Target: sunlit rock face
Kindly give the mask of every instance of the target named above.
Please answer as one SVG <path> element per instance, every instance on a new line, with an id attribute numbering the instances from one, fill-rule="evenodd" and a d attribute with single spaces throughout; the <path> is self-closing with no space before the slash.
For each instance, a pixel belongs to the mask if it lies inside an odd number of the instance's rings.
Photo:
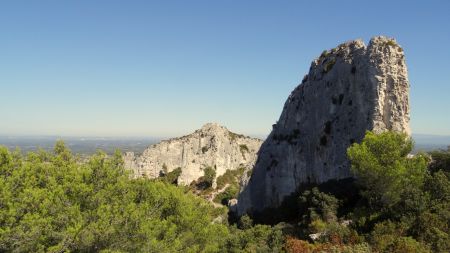
<path id="1" fill-rule="evenodd" d="M 409 122 L 409 84 L 403 50 L 394 40 L 384 37 L 373 37 L 367 47 L 361 40 L 350 41 L 324 53 L 312 62 L 309 72 L 288 98 L 278 121 L 273 126 L 273 130 L 261 147 L 257 161 L 250 178 L 244 179 L 239 198 L 237 210 L 240 215 L 249 212 L 261 211 L 266 208 L 279 206 L 284 197 L 296 191 L 302 183 L 321 183 L 329 180 L 351 177 L 349 161 L 346 156 L 346 149 L 354 142 L 360 142 L 367 130 L 381 131 L 390 130 L 410 133 Z"/>
<path id="2" fill-rule="evenodd" d="M 178 181 L 179 184 L 187 185 L 196 180 L 204 175 L 204 168 L 211 167 L 215 169 L 216 173 L 216 177 L 223 175 L 228 170 L 234 170 L 241 167 L 252 168 L 256 160 L 256 154 L 263 142 L 259 139 L 247 137 L 242 135 L 231 132 L 226 128 L 215 123 L 207 123 L 200 129 L 189 135 L 160 142 L 147 148 L 140 157 L 130 152 L 124 155 L 125 167 L 132 170 L 133 178 L 141 177 L 154 178 L 158 177 L 162 174 L 170 172 L 179 167 L 182 171 Z"/>

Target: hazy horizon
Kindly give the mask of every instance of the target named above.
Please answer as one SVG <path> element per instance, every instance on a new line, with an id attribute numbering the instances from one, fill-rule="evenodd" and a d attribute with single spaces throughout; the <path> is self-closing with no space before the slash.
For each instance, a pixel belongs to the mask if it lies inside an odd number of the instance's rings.
<path id="1" fill-rule="evenodd" d="M 180 134 L 176 135 L 177 134 L 171 135 L 69 135 L 47 134 L 23 134 L 13 135 L 0 133 L 0 138 L 63 138 L 61 139 L 68 138 L 74 138 L 78 139 L 82 138 L 89 139 L 114 139 L 118 140 L 125 139 L 158 139 L 162 140 L 171 138 L 175 138 L 189 134 L 200 128 L 200 127 L 196 128 L 191 131 L 185 131 Z M 449 137 L 450 139 L 450 134 L 447 135 L 443 134 L 414 133 L 413 133 L 411 133 L 411 136 L 418 136 L 426 138 L 427 137 Z M 242 133 L 229 129 L 230 131 L 256 138 L 264 139 L 270 134 L 270 130 L 267 134 L 252 134 Z"/>
<path id="2" fill-rule="evenodd" d="M 88 155 L 95 153 L 97 150 L 101 150 L 111 155 L 117 148 L 123 152 L 130 151 L 140 155 L 148 146 L 179 136 L 163 137 L 152 137 L 148 136 L 142 137 L 85 137 L 63 136 L 10 136 L 0 135 L 0 145 L 5 146 L 11 150 L 12 150 L 18 147 L 23 152 L 35 151 L 41 148 L 45 150 L 52 150 L 57 140 L 63 140 L 66 144 L 75 154 Z M 437 149 L 446 150 L 450 145 L 450 136 L 446 136 L 419 134 L 413 134 L 412 137 L 415 143 L 413 153 L 424 151 L 439 150 Z M 266 136 L 253 136 L 264 140 Z"/>
<path id="3" fill-rule="evenodd" d="M 45 0 L 37 2 L 0 2 L 0 30 L 4 36 L 0 42 L 0 91 L 1 108 L 0 134 L 12 136 L 108 136 L 112 137 L 153 136 L 170 137 L 183 135 L 201 127 L 205 122 L 217 122 L 235 132 L 253 136 L 267 136 L 278 118 L 289 95 L 308 71 L 311 61 L 323 51 L 346 41 L 361 38 L 367 43 L 372 36 L 383 35 L 396 38 L 405 51 L 410 80 L 411 128 L 413 133 L 450 136 L 450 117 L 446 117 L 450 103 L 447 97 L 450 93 L 449 58 L 450 30 L 444 25 L 450 23 L 450 1 L 430 1 L 412 4 L 400 1 L 369 2 L 360 6 L 352 2 L 317 1 L 313 2 L 212 2 L 207 1 L 173 2 L 159 2 L 133 1 L 125 5 L 118 1 L 86 1 L 66 2 Z"/>

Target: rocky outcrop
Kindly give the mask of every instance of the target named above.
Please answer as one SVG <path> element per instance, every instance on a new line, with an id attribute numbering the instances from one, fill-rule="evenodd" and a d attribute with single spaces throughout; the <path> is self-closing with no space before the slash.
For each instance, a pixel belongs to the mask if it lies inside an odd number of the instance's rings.
<path id="1" fill-rule="evenodd" d="M 178 183 L 187 185 L 196 180 L 204 175 L 203 169 L 210 166 L 216 170 L 216 177 L 223 175 L 228 170 L 234 170 L 241 167 L 252 168 L 256 160 L 256 154 L 260 147 L 262 141 L 258 139 L 247 137 L 231 132 L 224 127 L 214 123 L 207 123 L 200 129 L 189 135 L 160 142 L 147 148 L 141 156 L 136 156 L 132 153 L 126 153 L 124 156 L 125 167 L 131 169 L 135 178 L 142 177 L 155 178 L 172 171 L 177 168 L 181 168 L 181 174 L 178 179 Z"/>
<path id="2" fill-rule="evenodd" d="M 250 179 L 240 193 L 238 204 L 238 214 L 263 210 L 268 207 L 278 207 L 285 197 L 294 192 L 302 183 L 321 183 L 329 180 L 351 177 L 349 162 L 346 156 L 346 150 L 352 143 L 361 141 L 367 129 L 378 132 L 388 130 L 410 133 L 409 124 L 409 84 L 403 50 L 394 40 L 384 37 L 374 37 L 367 46 L 360 40 L 350 41 L 324 53 L 312 62 L 309 72 L 291 94 L 285 104 L 278 122 L 273 125 L 273 130 L 261 147 L 258 159 Z"/>

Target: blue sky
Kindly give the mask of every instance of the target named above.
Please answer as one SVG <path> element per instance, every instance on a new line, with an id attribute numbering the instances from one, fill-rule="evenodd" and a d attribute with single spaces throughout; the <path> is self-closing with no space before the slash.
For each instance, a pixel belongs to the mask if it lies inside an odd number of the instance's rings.
<path id="1" fill-rule="evenodd" d="M 286 98 L 307 72 L 311 61 L 323 51 L 351 39 L 361 38 L 366 42 L 373 36 L 381 34 L 394 37 L 405 50 L 411 86 L 411 126 L 414 133 L 450 135 L 450 1 L 348 1 L 94 1 L 11 1 L 0 1 L 0 134 L 14 135 L 129 136 L 173 136 L 190 132 L 207 122 L 218 122 L 237 132 L 254 135 L 266 135 L 279 116 Z"/>

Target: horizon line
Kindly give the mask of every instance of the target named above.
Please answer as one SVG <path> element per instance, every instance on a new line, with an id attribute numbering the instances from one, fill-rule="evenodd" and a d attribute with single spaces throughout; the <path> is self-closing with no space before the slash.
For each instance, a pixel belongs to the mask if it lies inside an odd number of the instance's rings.
<path id="1" fill-rule="evenodd" d="M 82 135 L 60 134 L 10 134 L 0 133 L 0 137 L 7 138 L 38 138 L 36 137 L 45 138 L 99 138 L 110 139 L 114 138 L 121 139 L 128 139 L 126 138 L 133 139 L 138 138 L 149 139 L 160 138 L 158 139 L 167 138 L 177 138 L 183 135 L 123 135 Z M 419 133 L 412 132 L 411 135 L 421 136 L 440 137 L 450 137 L 450 133 L 448 134 L 443 134 L 423 133 L 419 132 Z M 259 138 L 263 136 L 267 137 L 270 133 L 268 134 L 243 134 L 252 137 L 257 137 Z"/>

